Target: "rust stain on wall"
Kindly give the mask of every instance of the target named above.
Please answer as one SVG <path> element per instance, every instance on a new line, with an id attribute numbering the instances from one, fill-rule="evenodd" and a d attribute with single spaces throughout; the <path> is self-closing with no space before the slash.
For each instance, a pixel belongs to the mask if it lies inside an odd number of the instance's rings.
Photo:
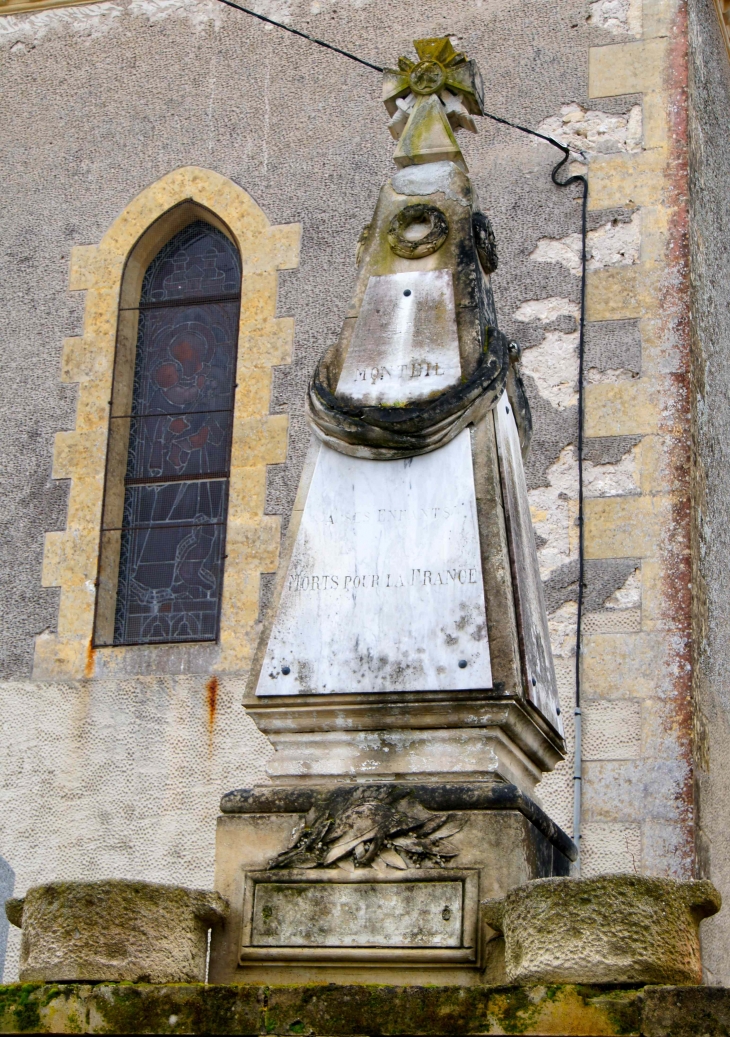
<path id="1" fill-rule="evenodd" d="M 215 722 L 219 684 L 217 676 L 211 676 L 208 680 L 206 686 L 208 725 L 209 735 L 212 735 Z"/>
<path id="2" fill-rule="evenodd" d="M 94 676 L 95 668 L 95 652 L 90 639 L 86 649 L 85 659 L 84 676 L 86 678 L 90 678 Z"/>

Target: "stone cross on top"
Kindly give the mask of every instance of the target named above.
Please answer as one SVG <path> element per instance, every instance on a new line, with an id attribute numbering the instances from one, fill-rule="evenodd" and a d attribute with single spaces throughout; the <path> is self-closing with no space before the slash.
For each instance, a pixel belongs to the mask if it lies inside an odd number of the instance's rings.
<path id="1" fill-rule="evenodd" d="M 472 115 L 483 115 L 483 82 L 475 61 L 456 51 L 448 37 L 417 39 L 414 44 L 418 58 L 417 63 L 404 56 L 399 58 L 397 70 L 385 69 L 383 81 L 383 101 L 391 117 L 388 127 L 392 135 L 399 143 L 394 155 L 394 162 L 401 167 L 428 162 L 451 161 L 465 169 L 466 165 L 453 131 L 462 128 L 477 132 Z"/>

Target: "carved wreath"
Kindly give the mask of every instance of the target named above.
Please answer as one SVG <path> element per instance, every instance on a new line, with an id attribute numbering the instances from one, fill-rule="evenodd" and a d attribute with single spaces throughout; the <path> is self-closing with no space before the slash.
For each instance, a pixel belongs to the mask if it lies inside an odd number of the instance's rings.
<path id="1" fill-rule="evenodd" d="M 415 816 L 400 809 L 379 791 L 360 786 L 350 790 L 338 789 L 323 807 L 297 831 L 293 845 L 271 861 L 269 868 L 306 868 L 338 866 L 348 871 L 358 867 L 373 867 L 382 872 L 389 867 L 402 870 L 427 866 L 444 867 L 448 861 L 458 855 L 458 849 L 448 840 L 465 826 L 455 815 L 444 813 Z"/>

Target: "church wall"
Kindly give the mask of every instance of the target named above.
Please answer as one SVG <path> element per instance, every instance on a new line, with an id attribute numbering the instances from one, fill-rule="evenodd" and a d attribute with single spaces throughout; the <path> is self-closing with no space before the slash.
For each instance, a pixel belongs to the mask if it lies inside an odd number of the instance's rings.
<path id="1" fill-rule="evenodd" d="M 695 759 L 699 804 L 698 847 L 700 867 L 726 894 L 730 884 L 730 848 L 726 818 L 730 792 L 727 763 L 730 746 L 730 657 L 727 644 L 728 546 L 727 518 L 730 487 L 728 476 L 728 355 L 730 340 L 730 271 L 727 250 L 727 185 L 730 172 L 730 145 L 727 132 L 727 113 L 730 102 L 730 68 L 721 26 L 711 2 L 692 0 L 689 25 L 692 54 L 690 85 L 692 304 L 692 322 L 694 369 L 693 399 L 695 421 L 693 483 L 695 528 L 694 613 L 695 655 L 694 679 L 696 747 Z M 727 983 L 727 953 L 730 925 L 724 912 L 704 927 L 703 960 L 711 981 Z"/>
<path id="2" fill-rule="evenodd" d="M 51 877 L 125 876 L 206 886 L 212 882 L 214 821 L 221 792 L 263 779 L 270 746 L 241 708 L 245 671 L 271 588 L 278 530 L 286 530 L 307 443 L 302 397 L 315 360 L 338 333 L 352 289 L 356 241 L 393 166 L 377 74 L 207 0 L 118 0 L 0 18 L 0 45 L 6 98 L 3 233 L 7 315 L 4 328 L 5 510 L 1 708 L 4 734 L 0 853 L 14 873 L 15 893 Z M 381 64 L 391 64 L 415 37 L 452 32 L 484 72 L 488 110 L 577 143 L 587 151 L 590 183 L 586 428 L 586 605 L 584 649 L 584 874 L 623 869 L 688 877 L 694 867 L 689 698 L 688 390 L 683 5 L 674 1 L 480 0 L 389 4 L 387 27 L 375 2 L 306 2 L 270 3 L 265 11 Z M 282 354 L 250 395 L 264 423 L 279 430 L 275 455 L 259 454 L 255 513 L 270 538 L 227 564 L 226 585 L 245 588 L 230 609 L 237 658 L 213 648 L 91 651 L 88 637 L 93 561 L 88 552 L 101 490 L 79 448 L 87 417 L 103 437 L 103 372 L 94 366 L 112 332 L 108 306 L 86 350 L 95 293 L 113 292 L 114 271 L 91 276 L 87 260 L 133 201 L 181 167 L 195 167 L 238 184 L 273 228 L 301 225 L 301 250 L 275 271 L 276 317 L 294 325 L 291 364 Z M 577 335 L 580 207 L 577 190 L 557 191 L 548 178 L 558 152 L 484 118 L 477 137 L 459 135 L 483 207 L 494 223 L 501 259 L 494 286 L 501 326 L 525 345 L 524 368 L 536 429 L 527 475 L 571 753 L 577 578 Z M 542 804 L 569 833 L 572 825 L 572 761 L 569 756 L 541 785 Z M 13 976 L 18 934 L 11 930 L 5 979 Z M 83 546 L 71 530 L 87 529 Z"/>

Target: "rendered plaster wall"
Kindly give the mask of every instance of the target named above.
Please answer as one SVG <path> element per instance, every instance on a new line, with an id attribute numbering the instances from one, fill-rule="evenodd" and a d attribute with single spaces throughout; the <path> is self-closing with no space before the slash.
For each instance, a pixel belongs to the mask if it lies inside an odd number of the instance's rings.
<path id="1" fill-rule="evenodd" d="M 697 736 L 696 769 L 699 798 L 698 848 L 700 869 L 728 896 L 730 892 L 730 844 L 727 821 L 730 786 L 727 763 L 730 752 L 730 657 L 727 637 L 729 589 L 727 557 L 730 541 L 727 526 L 730 489 L 728 442 L 730 435 L 727 401 L 730 396 L 730 261 L 726 244 L 730 227 L 726 186 L 730 172 L 730 142 L 727 131 L 727 113 L 730 102 L 730 65 L 720 24 L 710 0 L 692 0 L 689 24 L 692 57 L 690 82 L 692 318 L 694 369 L 695 447 L 696 453 L 694 470 L 696 565 L 694 574 L 696 659 L 694 686 Z M 722 914 L 706 925 L 703 938 L 703 958 L 711 982 L 727 983 L 730 921 Z"/>
<path id="2" fill-rule="evenodd" d="M 242 710 L 243 675 L 214 653 L 142 650 L 101 665 L 32 669 L 37 639 L 47 645 L 59 631 L 58 590 L 41 587 L 45 533 L 67 529 L 68 482 L 51 479 L 55 435 L 76 429 L 78 390 L 60 380 L 63 338 L 83 334 L 85 284 L 68 282 L 72 248 L 96 245 L 138 194 L 182 165 L 209 169 L 244 188 L 272 225 L 303 225 L 299 267 L 278 272 L 278 317 L 294 317 L 293 363 L 274 367 L 269 414 L 288 415 L 288 460 L 268 466 L 264 513 L 287 523 L 307 443 L 302 396 L 313 362 L 338 333 L 353 284 L 355 244 L 384 180 L 393 170 L 377 74 L 207 0 L 117 0 L 0 19 L 4 108 L 3 282 L 6 302 L 2 382 L 4 426 L 1 706 L 3 733 L 0 851 L 15 875 L 15 895 L 41 880 L 115 875 L 207 886 L 212 882 L 214 823 L 220 793 L 262 779 L 269 746 Z M 591 183 L 587 428 L 587 605 L 584 669 L 585 751 L 583 871 L 634 870 L 685 876 L 693 870 L 689 745 L 686 439 L 688 431 L 684 337 L 682 6 L 673 0 L 561 0 L 435 0 L 389 3 L 387 25 L 375 0 L 270 1 L 265 11 L 385 65 L 409 50 L 412 37 L 452 33 L 484 71 L 489 110 L 564 136 L 587 151 Z M 461 141 L 483 207 L 493 219 L 502 258 L 494 283 L 500 321 L 526 346 L 525 371 L 537 429 L 528 475 L 569 740 L 572 713 L 577 564 L 576 411 L 579 199 L 576 190 L 558 191 L 549 180 L 555 150 L 482 119 L 479 136 Z M 569 758 L 542 785 L 543 804 L 565 829 L 572 829 L 572 762 Z M 12 930 L 4 978 L 14 976 L 18 932 Z M 252 578 L 273 565 L 251 555 L 242 566 Z M 240 653 L 251 653 L 258 626 L 252 621 L 241 638 Z M 261 580 L 262 609 L 272 579 Z"/>

